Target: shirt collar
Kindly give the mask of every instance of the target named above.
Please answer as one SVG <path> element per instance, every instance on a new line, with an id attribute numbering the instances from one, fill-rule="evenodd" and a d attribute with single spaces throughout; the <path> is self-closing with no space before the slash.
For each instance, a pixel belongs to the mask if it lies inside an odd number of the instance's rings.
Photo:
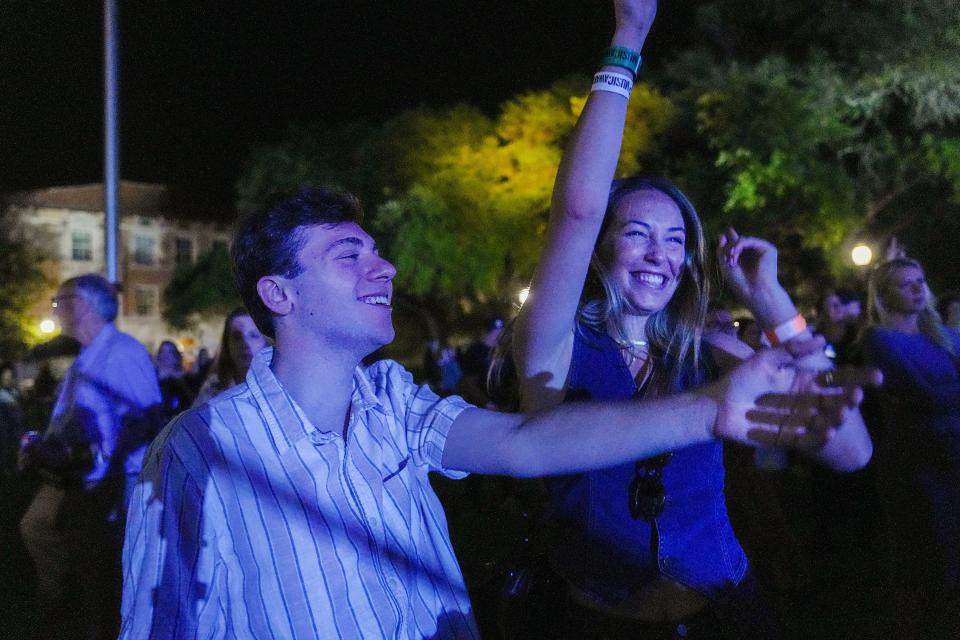
<path id="1" fill-rule="evenodd" d="M 367 376 L 363 367 L 359 366 L 354 370 L 353 380 L 354 382 L 352 396 L 352 403 L 354 407 L 360 410 L 367 410 L 381 406 L 381 402 L 377 396 L 372 383 Z"/>
<path id="2" fill-rule="evenodd" d="M 90 343 L 82 347 L 76 361 L 78 368 L 84 368 L 90 363 L 102 363 L 100 356 L 107 346 L 119 332 L 114 323 L 107 323 L 103 327 Z"/>
<path id="3" fill-rule="evenodd" d="M 272 347 L 267 347 L 255 354 L 246 377 L 246 382 L 254 398 L 260 407 L 263 418 L 266 423 L 275 447 L 281 455 L 300 440 L 318 434 L 324 435 L 324 439 L 340 436 L 339 432 L 319 429 L 313 425 L 302 410 L 276 377 L 270 367 L 274 351 Z M 351 426 L 356 424 L 359 413 L 381 405 L 371 384 L 361 367 L 356 367 L 353 376 L 353 388 L 351 398 Z"/>

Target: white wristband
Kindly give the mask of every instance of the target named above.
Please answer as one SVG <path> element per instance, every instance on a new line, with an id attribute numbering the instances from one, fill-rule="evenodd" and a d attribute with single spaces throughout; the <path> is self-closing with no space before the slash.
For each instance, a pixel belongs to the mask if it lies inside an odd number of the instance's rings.
<path id="1" fill-rule="evenodd" d="M 629 99 L 633 86 L 633 79 L 628 75 L 620 73 L 606 71 L 594 74 L 591 92 L 600 91 L 615 93 Z"/>

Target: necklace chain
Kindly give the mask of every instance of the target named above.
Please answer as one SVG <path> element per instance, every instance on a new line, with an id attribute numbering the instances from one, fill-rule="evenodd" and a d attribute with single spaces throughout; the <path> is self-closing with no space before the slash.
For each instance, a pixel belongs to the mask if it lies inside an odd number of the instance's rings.
<path id="1" fill-rule="evenodd" d="M 621 350 L 626 352 L 627 356 L 629 357 L 628 366 L 632 366 L 637 360 L 646 360 L 649 356 L 648 341 L 644 340 L 636 340 L 628 339 L 626 340 L 618 340 L 616 341 Z"/>
<path id="2" fill-rule="evenodd" d="M 623 349 L 628 350 L 637 349 L 645 347 L 649 344 L 647 340 L 635 340 L 630 339 L 626 340 L 616 340 L 617 344 Z"/>

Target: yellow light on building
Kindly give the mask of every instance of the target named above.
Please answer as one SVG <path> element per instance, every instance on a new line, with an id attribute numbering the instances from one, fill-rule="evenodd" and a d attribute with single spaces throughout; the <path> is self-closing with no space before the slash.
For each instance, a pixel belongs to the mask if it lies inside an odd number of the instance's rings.
<path id="1" fill-rule="evenodd" d="M 858 266 L 866 266 L 872 261 L 873 253 L 869 246 L 863 244 L 859 244 L 853 248 L 851 252 L 851 258 L 854 264 Z"/>

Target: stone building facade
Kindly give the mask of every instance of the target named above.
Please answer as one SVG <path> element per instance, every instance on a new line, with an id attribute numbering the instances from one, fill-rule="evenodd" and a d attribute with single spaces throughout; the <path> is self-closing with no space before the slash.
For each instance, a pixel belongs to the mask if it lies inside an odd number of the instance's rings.
<path id="1" fill-rule="evenodd" d="M 171 210 L 169 193 L 164 185 L 127 181 L 122 181 L 119 190 L 120 227 L 119 232 L 119 270 L 121 289 L 121 310 L 117 323 L 119 327 L 137 338 L 153 353 L 161 340 L 173 339 L 190 358 L 202 345 L 215 353 L 222 326 L 220 318 L 201 319 L 196 328 L 189 331 L 174 330 L 165 323 L 161 315 L 164 291 L 178 265 L 196 261 L 198 257 L 218 244 L 228 246 L 230 231 L 226 225 L 176 218 Z M 103 184 L 82 185 L 53 187 L 7 194 L 2 198 L 7 210 L 17 218 L 20 230 L 44 249 L 49 259 L 45 267 L 51 280 L 58 283 L 70 277 L 93 272 L 106 275 Z M 37 323 L 53 319 L 49 302 L 51 291 L 39 296 L 35 310 Z"/>

